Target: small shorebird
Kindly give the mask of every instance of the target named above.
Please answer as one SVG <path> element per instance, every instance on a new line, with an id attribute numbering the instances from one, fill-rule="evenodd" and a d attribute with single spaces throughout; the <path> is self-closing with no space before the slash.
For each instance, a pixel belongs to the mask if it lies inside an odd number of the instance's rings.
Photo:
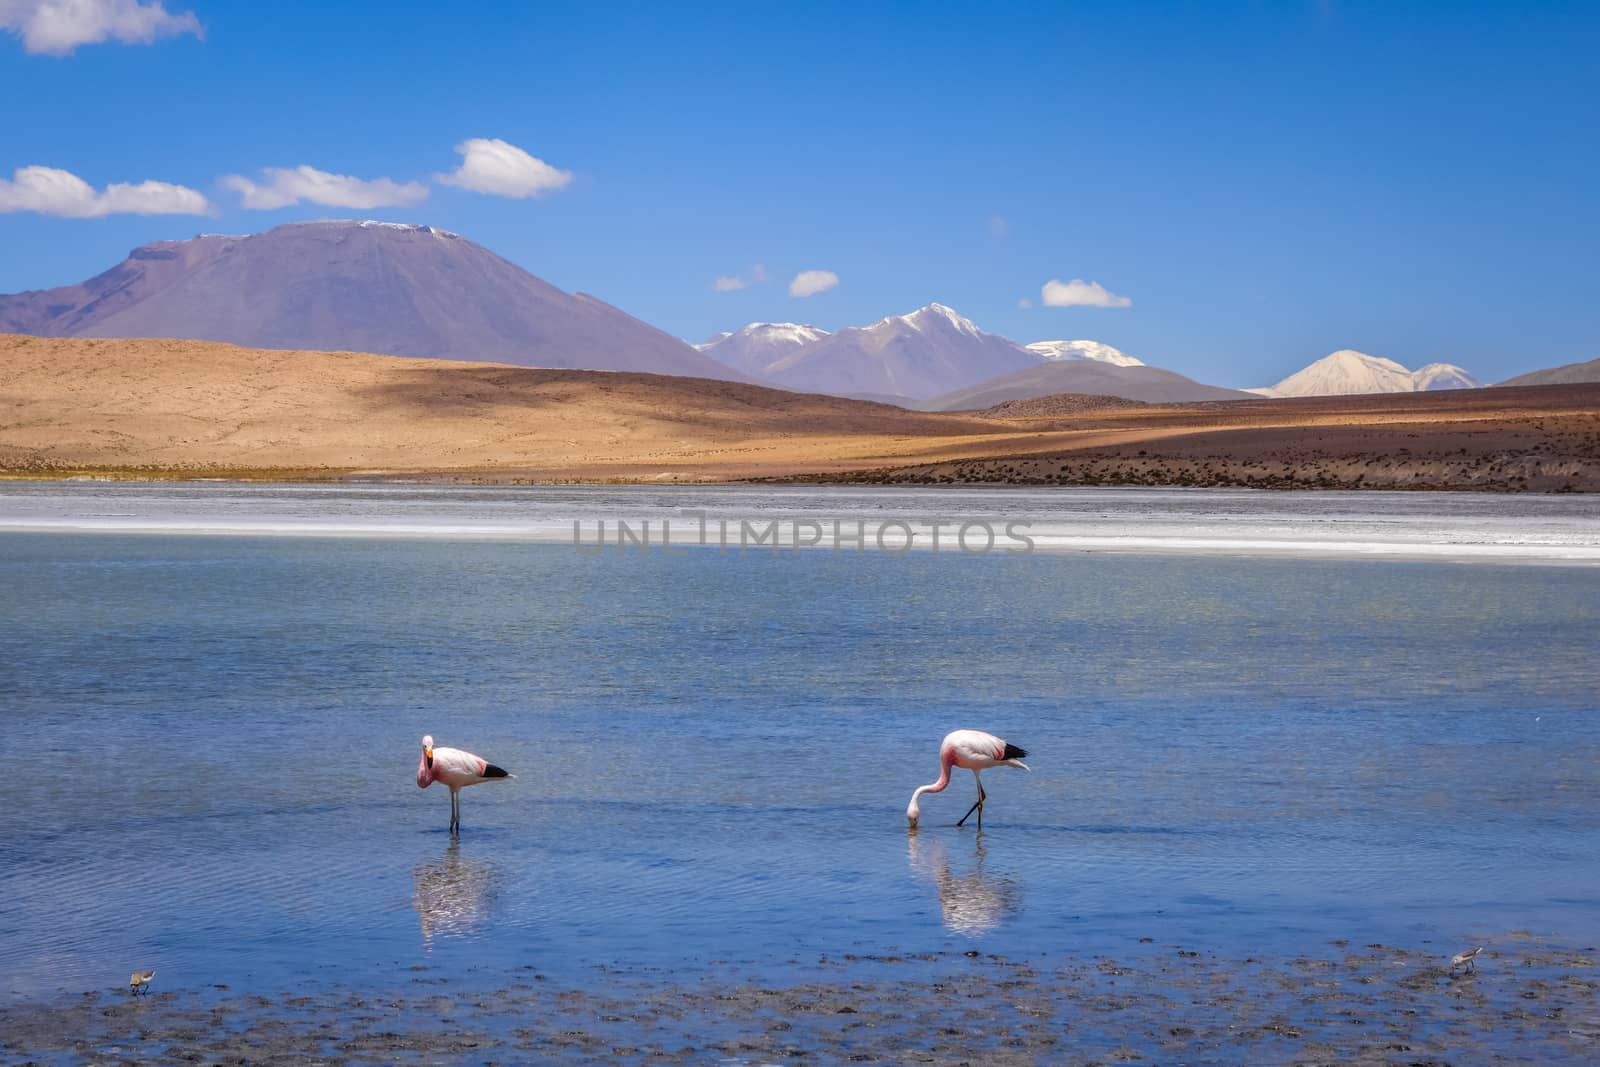
<path id="1" fill-rule="evenodd" d="M 983 805 L 986 798 L 979 775 L 982 770 L 1000 766 L 1011 766 L 1026 770 L 1030 769 L 1020 760 L 1027 755 L 1025 750 L 986 732 L 974 730 L 958 730 L 946 735 L 940 746 L 941 773 L 936 782 L 915 789 L 905 814 L 912 829 L 917 826 L 920 814 L 918 800 L 924 792 L 939 793 L 948 787 L 952 765 L 971 770 L 977 783 L 978 799 L 956 825 L 960 827 L 975 810 L 978 814 L 978 826 L 981 830 Z"/>
<path id="2" fill-rule="evenodd" d="M 129 984 L 130 994 L 139 995 L 142 991 L 147 993 L 156 973 L 154 969 L 146 971 L 135 971 L 130 975 Z"/>
<path id="3" fill-rule="evenodd" d="M 1455 972 L 1457 968 L 1465 966 L 1468 971 L 1475 971 L 1475 960 L 1483 949 L 1483 946 L 1477 946 L 1458 953 L 1451 958 L 1451 973 Z"/>
<path id="4" fill-rule="evenodd" d="M 436 781 L 449 788 L 452 802 L 450 831 L 457 834 L 460 828 L 459 807 L 459 789 L 487 781 L 514 777 L 505 770 L 471 753 L 448 747 L 435 748 L 430 734 L 422 739 L 422 755 L 417 774 L 417 786 L 424 789 Z"/>

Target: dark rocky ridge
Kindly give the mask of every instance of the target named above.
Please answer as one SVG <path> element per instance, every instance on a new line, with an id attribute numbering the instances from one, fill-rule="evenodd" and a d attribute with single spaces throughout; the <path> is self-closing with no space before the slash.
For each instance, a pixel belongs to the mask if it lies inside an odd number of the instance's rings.
<path id="1" fill-rule="evenodd" d="M 948 411 L 988 409 L 1005 402 L 1066 393 L 1100 395 L 1150 403 L 1182 403 L 1217 400 L 1257 399 L 1253 394 L 1199 383 L 1177 373 L 1148 366 L 1121 366 L 1086 360 L 1051 361 L 1008 373 L 918 404 L 922 410 Z"/>
<path id="2" fill-rule="evenodd" d="M 1062 393 L 1024 399 L 1004 401 L 981 412 L 983 417 L 1019 419 L 1046 418 L 1112 410 L 1119 410 L 1148 407 L 1144 402 L 1128 400 L 1120 397 L 1088 394 Z"/>

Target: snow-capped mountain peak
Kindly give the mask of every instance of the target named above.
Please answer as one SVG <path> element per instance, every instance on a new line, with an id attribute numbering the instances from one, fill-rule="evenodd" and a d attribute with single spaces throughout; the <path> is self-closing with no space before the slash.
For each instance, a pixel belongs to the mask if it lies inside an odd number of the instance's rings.
<path id="1" fill-rule="evenodd" d="M 791 351 L 762 370 L 762 375 L 791 389 L 861 396 L 927 398 L 1037 363 L 1037 357 L 1005 338 L 985 332 L 948 306 L 934 303 L 904 315 L 886 317 L 864 327 L 851 327 Z"/>
<path id="2" fill-rule="evenodd" d="M 902 318 L 918 330 L 941 321 L 964 333 L 975 336 L 981 332 L 975 324 L 948 306 L 938 303 L 932 303 Z"/>
<path id="3" fill-rule="evenodd" d="M 701 352 L 727 365 L 749 373 L 760 374 L 768 366 L 799 348 L 828 336 L 828 331 L 807 324 L 757 322 L 748 324 L 738 331 L 722 333 L 695 347 Z"/>
<path id="4" fill-rule="evenodd" d="M 1091 360 L 1119 366 L 1144 366 L 1143 361 L 1106 344 L 1090 340 L 1057 340 L 1033 342 L 1024 347 L 1046 360 Z"/>
<path id="5" fill-rule="evenodd" d="M 1418 391 L 1461 388 L 1476 388 L 1481 386 L 1480 382 L 1462 368 L 1452 364 L 1436 362 L 1424 366 L 1414 373 L 1413 377 Z"/>
<path id="6" fill-rule="evenodd" d="M 923 307 L 903 315 L 887 316 L 861 329 L 878 332 L 891 331 L 904 327 L 908 327 L 919 332 L 946 327 L 951 327 L 970 336 L 978 337 L 983 333 L 973 322 L 946 305 L 938 303 L 931 303 Z"/>
<path id="7" fill-rule="evenodd" d="M 734 332 L 723 332 L 694 347 L 704 351 L 733 337 L 745 338 L 765 344 L 785 346 L 808 343 L 828 335 L 828 331 L 809 325 L 791 323 L 753 322 Z"/>
<path id="8" fill-rule="evenodd" d="M 1271 396 L 1304 396 L 1410 392 L 1439 389 L 1476 387 L 1479 383 L 1463 369 L 1450 364 L 1436 363 L 1414 372 L 1394 360 L 1346 349 L 1336 351 L 1316 361 L 1270 388 L 1251 391 Z"/>

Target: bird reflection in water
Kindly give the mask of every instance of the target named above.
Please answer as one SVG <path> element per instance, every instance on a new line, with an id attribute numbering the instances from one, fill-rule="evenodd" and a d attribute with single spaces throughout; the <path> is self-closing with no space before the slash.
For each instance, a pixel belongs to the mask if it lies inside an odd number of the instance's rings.
<path id="1" fill-rule="evenodd" d="M 413 872 L 415 887 L 413 905 L 419 914 L 424 948 L 430 948 L 434 937 L 460 936 L 470 932 L 485 920 L 495 897 L 495 869 L 488 864 L 462 856 L 459 840 L 454 838 L 440 861 L 417 865 Z"/>
<path id="2" fill-rule="evenodd" d="M 965 873 L 954 873 L 947 855 L 945 842 L 937 838 L 920 843 L 918 830 L 912 829 L 908 835 L 908 858 L 913 871 L 932 880 L 937 887 L 944 926 L 951 931 L 968 936 L 976 936 L 997 928 L 1007 916 L 1019 909 L 1021 897 L 1020 887 L 1010 878 L 985 872 L 986 849 L 981 831 L 976 835 L 971 869 Z"/>

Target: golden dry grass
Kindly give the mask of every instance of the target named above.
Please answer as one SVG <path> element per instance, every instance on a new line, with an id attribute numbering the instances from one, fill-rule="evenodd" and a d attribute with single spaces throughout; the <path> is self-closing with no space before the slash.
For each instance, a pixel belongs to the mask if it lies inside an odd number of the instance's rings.
<path id="1" fill-rule="evenodd" d="M 920 413 L 883 405 L 711 380 L 412 359 L 356 353 L 259 350 L 195 341 L 55 339 L 0 334 L 0 475 L 110 474 L 134 477 L 219 476 L 298 481 L 360 473 L 519 481 L 695 481 L 794 477 L 947 482 L 1451 486 L 1503 488 L 1600 488 L 1600 385 L 1142 407 L 1042 418 Z"/>

